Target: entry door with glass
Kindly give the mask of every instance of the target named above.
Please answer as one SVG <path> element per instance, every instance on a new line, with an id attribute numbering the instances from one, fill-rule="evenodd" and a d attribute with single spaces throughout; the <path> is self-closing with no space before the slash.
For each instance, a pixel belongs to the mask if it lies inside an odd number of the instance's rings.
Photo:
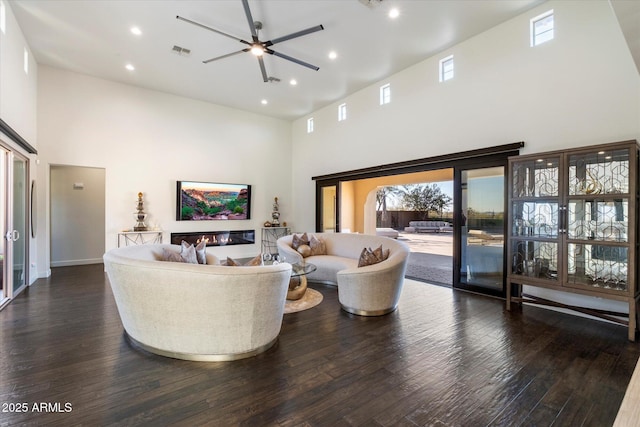
<path id="1" fill-rule="evenodd" d="M 460 227 L 459 236 L 460 252 L 458 279 L 454 281 L 454 286 L 469 290 L 473 290 L 498 296 L 504 296 L 504 250 L 505 192 L 504 166 L 457 170 L 461 189 L 460 196 Z"/>
<path id="2" fill-rule="evenodd" d="M 2 270 L 0 276 L 0 305 L 10 300 L 26 287 L 27 281 L 26 257 L 27 239 L 27 214 L 27 163 L 26 159 L 0 146 L 0 225 L 2 236 L 0 240 L 0 266 Z"/>

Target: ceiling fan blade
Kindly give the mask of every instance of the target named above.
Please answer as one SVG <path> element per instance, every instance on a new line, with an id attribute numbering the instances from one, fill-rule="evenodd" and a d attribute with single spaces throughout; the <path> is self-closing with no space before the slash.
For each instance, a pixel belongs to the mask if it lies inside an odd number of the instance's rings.
<path id="1" fill-rule="evenodd" d="M 202 28 L 216 33 L 233 39 L 245 44 L 249 45 L 252 44 L 244 40 L 234 36 L 215 29 L 205 25 L 180 16 L 176 16 L 176 19 L 189 23 Z"/>
<path id="2" fill-rule="evenodd" d="M 264 82 L 268 82 L 268 78 L 266 70 L 264 63 L 263 57 L 262 56 L 258 56 L 257 58 L 259 63 L 263 79 Z"/>
<path id="3" fill-rule="evenodd" d="M 265 42 L 265 46 L 270 46 L 280 42 L 286 41 L 295 38 L 299 37 L 319 31 L 325 28 L 321 25 L 317 25 L 319 26 L 312 27 L 287 35 Z"/>
<path id="4" fill-rule="evenodd" d="M 251 49 L 247 48 L 236 52 L 234 52 L 216 57 L 202 61 L 205 64 L 218 60 L 232 56 L 233 56 L 240 53 L 247 52 Z"/>
<path id="5" fill-rule="evenodd" d="M 265 52 L 279 57 L 290 61 L 317 71 L 319 70 L 319 67 L 313 65 L 305 62 L 284 54 L 276 52 L 270 49 L 265 49 Z"/>
<path id="6" fill-rule="evenodd" d="M 257 31 L 253 18 L 249 7 L 248 0 L 242 0 L 242 2 L 244 9 L 252 35 L 253 41 L 255 43 L 259 42 Z"/>

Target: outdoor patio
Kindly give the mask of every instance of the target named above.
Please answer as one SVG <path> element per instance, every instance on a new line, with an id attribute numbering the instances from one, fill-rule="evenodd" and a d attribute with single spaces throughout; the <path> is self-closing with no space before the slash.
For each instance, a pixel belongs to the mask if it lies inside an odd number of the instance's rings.
<path id="1" fill-rule="evenodd" d="M 400 232 L 398 239 L 408 244 L 410 248 L 411 252 L 405 275 L 408 278 L 445 286 L 452 286 L 453 264 L 453 233 L 414 233 Z"/>

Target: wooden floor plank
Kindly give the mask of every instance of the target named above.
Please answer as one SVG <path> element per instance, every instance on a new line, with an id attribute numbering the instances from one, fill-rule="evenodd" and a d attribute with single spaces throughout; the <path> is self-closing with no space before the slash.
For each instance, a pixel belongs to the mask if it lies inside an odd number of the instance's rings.
<path id="1" fill-rule="evenodd" d="M 340 310 L 336 287 L 309 283 L 324 295 L 324 301 L 315 308 L 285 316 L 277 345 L 257 357 L 231 362 L 189 362 L 160 357 L 134 347 L 126 339 L 102 265 L 55 268 L 51 277 L 37 282 L 0 312 L 0 403 L 7 407 L 0 415 L 0 426 L 21 424 L 59 426 L 78 425 L 355 426 L 560 425 L 612 425 L 640 355 L 638 344 L 628 342 L 624 327 L 533 307 L 505 311 L 503 301 L 407 280 L 398 310 L 386 316 L 370 318 L 355 316 Z M 28 403 L 27 412 L 10 411 L 8 404 Z M 49 404 L 49 411 L 37 412 L 32 405 Z M 52 410 L 70 404 L 71 412 Z"/>

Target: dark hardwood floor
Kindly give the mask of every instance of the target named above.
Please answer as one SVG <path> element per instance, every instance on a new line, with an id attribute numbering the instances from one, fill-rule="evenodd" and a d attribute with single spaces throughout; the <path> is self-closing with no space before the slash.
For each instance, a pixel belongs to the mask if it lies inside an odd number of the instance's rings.
<path id="1" fill-rule="evenodd" d="M 278 344 L 257 357 L 231 362 L 187 362 L 156 356 L 131 347 L 125 337 L 102 265 L 56 268 L 50 279 L 40 280 L 0 312 L 0 425 L 95 426 L 115 425 L 380 426 L 494 426 L 611 426 L 640 353 L 640 345 L 628 342 L 624 327 L 531 307 L 506 313 L 501 301 L 407 280 L 398 311 L 376 319 L 353 316 L 339 310 L 336 287 L 310 284 L 324 295 L 324 302 L 310 310 L 285 316 Z M 174 298 L 180 298 L 179 285 Z"/>

